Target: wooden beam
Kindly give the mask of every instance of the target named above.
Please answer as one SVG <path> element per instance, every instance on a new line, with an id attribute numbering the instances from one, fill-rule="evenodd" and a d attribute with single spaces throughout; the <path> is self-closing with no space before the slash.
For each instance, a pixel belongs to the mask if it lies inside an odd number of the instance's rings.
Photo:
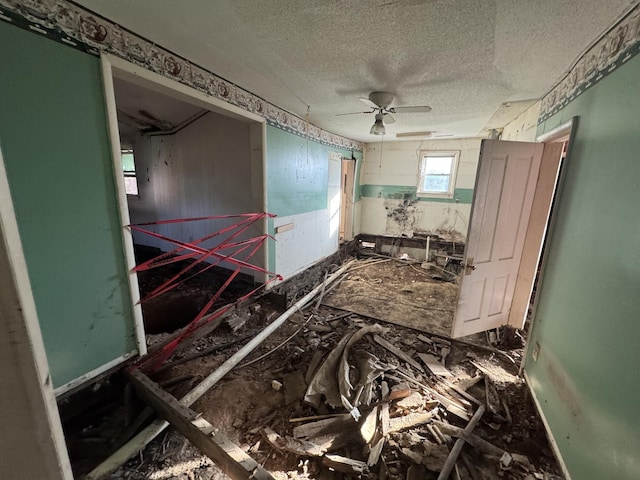
<path id="1" fill-rule="evenodd" d="M 179 403 L 177 399 L 163 390 L 137 369 L 129 374 L 137 393 L 164 418 L 218 465 L 225 474 L 235 480 L 274 480 L 273 476 L 248 455 L 239 447 L 227 439 L 223 434 L 216 432 L 211 424 L 190 408 Z"/>
<path id="2" fill-rule="evenodd" d="M 240 362 L 262 343 L 291 316 L 299 311 L 317 295 L 323 285 L 319 285 L 287 310 L 279 317 L 265 328 L 251 340 L 203 380 L 179 401 L 182 405 L 189 406 L 194 403 Z M 123 446 L 85 476 L 85 480 L 102 480 L 121 466 L 130 458 L 142 449 L 169 425 L 166 421 L 160 419 L 153 422 Z M 327 279 L 327 283 L 332 283 L 340 279 L 345 272 L 351 268 L 356 260 L 351 260 L 334 273 Z"/>
<path id="3" fill-rule="evenodd" d="M 400 359 L 404 361 L 415 368 L 420 372 L 424 372 L 422 366 L 403 351 L 390 342 L 383 338 L 378 335 L 374 335 L 374 341 L 394 355 Z"/>
<path id="4" fill-rule="evenodd" d="M 459 455 L 465 443 L 465 439 L 459 437 L 456 441 L 438 477 L 438 480 L 447 480 L 453 469 Z M 464 430 L 465 435 L 470 435 L 482 416 L 485 410 L 484 406 L 480 406 Z"/>

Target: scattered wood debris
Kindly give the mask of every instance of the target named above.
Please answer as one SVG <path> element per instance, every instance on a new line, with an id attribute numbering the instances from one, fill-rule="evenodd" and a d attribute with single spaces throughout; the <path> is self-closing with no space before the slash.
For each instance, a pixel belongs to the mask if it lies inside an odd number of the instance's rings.
<path id="1" fill-rule="evenodd" d="M 392 480 L 449 478 L 467 480 L 498 478 L 521 480 L 561 478 L 545 443 L 542 426 L 522 404 L 529 401 L 521 379 L 513 375 L 513 365 L 493 346 L 480 345 L 480 349 L 444 337 L 371 320 L 365 316 L 325 306 L 321 301 L 310 300 L 311 310 L 294 313 L 290 322 L 263 344 L 192 408 L 212 425 L 228 436 L 235 453 L 244 452 L 251 465 L 272 473 L 285 470 L 289 479 L 387 479 Z M 200 458 L 190 446 L 167 447 L 175 433 L 153 441 L 143 456 L 133 459 L 110 479 L 172 478 L 153 475 L 152 459 L 172 465 L 173 451 L 180 460 Z M 175 378 L 192 379 L 204 368 L 218 368 L 226 355 L 222 349 L 207 345 L 196 353 L 185 351 L 184 360 L 164 370 L 157 381 L 165 383 Z M 174 478 L 219 479 L 212 462 L 202 460 L 197 475 Z M 375 266 L 408 275 L 412 270 L 387 262 Z M 358 277 L 367 278 L 373 275 L 366 263 L 359 263 Z M 250 317 L 234 335 L 249 338 Z M 233 340 L 217 343 L 231 350 L 243 348 Z M 322 294 L 325 300 L 333 294 L 328 287 Z M 238 468 L 239 479 L 247 473 Z M 173 409 L 182 410 L 173 400 Z M 268 317 L 264 307 L 260 315 Z"/>

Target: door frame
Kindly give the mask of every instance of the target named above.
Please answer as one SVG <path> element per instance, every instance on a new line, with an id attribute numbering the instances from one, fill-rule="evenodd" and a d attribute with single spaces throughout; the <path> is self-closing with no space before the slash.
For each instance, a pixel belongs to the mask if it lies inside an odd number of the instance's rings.
<path id="1" fill-rule="evenodd" d="M 147 352 L 146 341 L 142 310 L 140 303 L 140 293 L 137 274 L 134 269 L 136 265 L 132 232 L 128 227 L 130 223 L 130 216 L 120 156 L 121 148 L 114 84 L 113 80 L 114 76 L 145 88 L 165 94 L 187 103 L 193 104 L 214 112 L 250 123 L 251 127 L 261 130 L 251 137 L 255 143 L 251 145 L 252 159 L 261 162 L 262 176 L 260 184 L 262 188 L 262 210 L 267 212 L 266 171 L 266 119 L 221 100 L 214 98 L 185 85 L 110 54 L 101 53 L 100 58 L 103 81 L 103 92 L 105 101 L 117 200 L 121 226 L 121 232 L 124 248 L 124 257 L 128 271 L 128 281 L 132 303 L 131 307 L 133 313 L 138 354 L 143 357 Z M 269 263 L 267 241 L 262 247 L 265 269 Z M 264 218 L 262 228 L 264 234 L 268 233 L 268 219 Z M 264 273 L 264 282 L 268 278 Z"/>
<path id="2" fill-rule="evenodd" d="M 558 198 L 562 188 L 566 174 L 566 162 L 570 160 L 573 146 L 575 142 L 575 136 L 578 125 L 579 116 L 574 116 L 568 121 L 544 134 L 537 137 L 536 141 L 542 143 L 552 143 L 568 136 L 568 143 L 565 157 L 561 164 L 556 183 L 555 192 L 551 204 L 551 209 L 547 224 L 546 233 L 542 240 L 547 245 L 552 238 L 557 222 L 557 206 Z M 546 431 L 553 451 L 565 478 L 571 479 L 570 475 L 557 442 L 550 427 L 549 422 L 544 413 L 541 403 L 532 387 L 531 383 L 525 368 L 530 348 L 536 348 L 530 341 L 540 296 L 536 295 L 532 305 L 531 319 L 527 331 L 527 340 L 518 375 L 524 379 Z M 542 259 L 539 263 L 539 272 L 533 281 L 537 283 L 539 291 L 543 282 L 548 259 L 548 255 L 543 255 L 545 246 L 543 244 L 541 250 Z"/>
<path id="3" fill-rule="evenodd" d="M 570 159 L 573 146 L 575 142 L 575 136 L 579 121 L 579 116 L 574 116 L 568 121 L 551 130 L 548 132 L 537 137 L 536 141 L 540 143 L 553 143 L 558 141 L 563 138 L 568 136 L 568 141 L 566 154 L 559 167 L 560 170 L 556 182 L 555 191 L 551 203 L 550 213 L 547 221 L 547 225 L 545 233 L 541 239 L 541 246 L 538 259 L 539 271 L 533 280 L 532 288 L 537 282 L 539 292 L 543 281 L 548 259 L 548 255 L 544 255 L 545 243 L 548 245 L 553 236 L 557 220 L 557 203 L 564 181 L 566 174 L 566 164 Z M 523 360 L 520 365 L 519 372 L 520 377 L 524 374 L 525 363 L 528 356 L 531 345 L 530 339 L 534 323 L 535 323 L 536 313 L 539 301 L 539 295 L 536 296 L 531 307 L 531 320 L 527 329 L 527 340 L 523 356 Z M 530 296 L 528 302 L 531 303 Z"/>
<path id="4" fill-rule="evenodd" d="M 43 466 L 40 473 L 46 473 L 56 480 L 69 480 L 73 477 L 51 377 L 48 361 L 37 312 L 12 198 L 3 155 L 0 148 L 0 263 L 9 267 L 3 273 L 0 283 L 3 293 L 0 297 L 0 314 L 7 314 L 1 319 L 9 334 L 0 340 L 0 347 L 13 361 L 3 365 L 0 381 L 9 388 L 15 387 L 22 391 L 14 395 L 14 400 L 22 401 L 22 405 L 16 405 L 14 412 L 31 416 L 40 427 L 39 431 L 23 431 L 24 439 L 35 443 L 34 452 L 40 452 Z M 9 428 L 33 428 L 32 423 L 18 415 L 8 420 Z M 33 458 L 33 452 L 25 453 L 23 459 Z"/>
<path id="5" fill-rule="evenodd" d="M 348 241 L 354 239 L 353 230 L 355 195 L 356 169 L 357 160 L 353 158 L 342 157 L 341 164 L 341 203 L 340 207 L 341 213 L 340 218 L 339 241 Z M 353 164 L 351 179 L 347 178 L 345 165 Z M 351 194 L 347 195 L 349 187 L 351 190 Z M 340 236 L 344 231 L 344 237 Z"/>

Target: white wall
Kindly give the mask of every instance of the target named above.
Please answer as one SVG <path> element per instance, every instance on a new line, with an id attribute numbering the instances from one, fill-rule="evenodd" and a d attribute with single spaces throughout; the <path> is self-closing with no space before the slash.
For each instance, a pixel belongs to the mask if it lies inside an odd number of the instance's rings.
<path id="1" fill-rule="evenodd" d="M 450 203 L 422 198 L 418 199 L 414 194 L 401 195 L 396 198 L 385 198 L 384 194 L 377 196 L 363 196 L 361 210 L 361 233 L 396 236 L 401 235 L 412 236 L 416 233 L 438 233 L 442 235 L 450 235 L 459 240 L 466 236 L 471 207 L 470 198 L 474 184 L 481 142 L 480 138 L 463 139 L 409 141 L 367 144 L 361 179 L 365 195 L 368 186 L 406 187 L 414 193 L 417 185 L 420 151 L 456 150 L 461 152 L 455 187 L 459 192 Z M 397 221 L 404 215 L 405 221 Z"/>
<path id="2" fill-rule="evenodd" d="M 334 152 L 330 152 L 328 156 L 328 173 L 327 208 L 305 213 L 286 216 L 279 216 L 274 219 L 275 241 L 276 272 L 286 279 L 300 272 L 324 258 L 335 253 L 339 246 L 341 181 L 341 168 L 342 156 Z M 289 227 L 279 233 L 277 229 L 285 225 Z"/>
<path id="3" fill-rule="evenodd" d="M 263 186 L 261 142 L 262 133 L 261 125 L 248 123 L 211 112 L 174 135 L 160 136 L 141 136 L 133 143 L 140 198 L 129 198 L 129 205 L 132 223 L 138 223 L 166 219 L 263 212 Z M 190 242 L 237 221 L 233 220 L 221 220 L 180 223 L 154 227 L 155 231 L 172 238 Z M 171 244 L 140 233 L 133 233 L 136 243 L 160 248 L 165 251 L 176 248 Z M 264 230 L 264 223 L 260 222 L 250 229 L 244 237 L 260 235 Z M 254 257 L 254 262 L 264 266 L 264 256 L 262 250 Z M 261 281 L 263 277 L 255 276 Z"/>
<path id="4" fill-rule="evenodd" d="M 505 126 L 502 132 L 501 140 L 512 141 L 535 142 L 537 126 L 537 122 L 540 112 L 542 102 L 538 101 L 522 113 L 511 122 Z"/>
<path id="5" fill-rule="evenodd" d="M 362 225 L 362 208 L 363 200 L 358 201 L 354 202 L 353 217 L 353 235 L 354 237 L 363 232 L 361 231 Z"/>

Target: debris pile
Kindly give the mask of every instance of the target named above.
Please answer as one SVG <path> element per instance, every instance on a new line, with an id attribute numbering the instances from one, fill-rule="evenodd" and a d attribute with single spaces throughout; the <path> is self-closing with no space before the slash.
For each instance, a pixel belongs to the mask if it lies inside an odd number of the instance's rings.
<path id="1" fill-rule="evenodd" d="M 219 329 L 178 349 L 172 360 L 147 377 L 138 372 L 131 375 L 136 390 L 148 405 L 122 436 L 128 438 L 156 411 L 178 429 L 152 441 L 143 452 L 108 477 L 95 474 L 87 478 L 138 479 L 165 478 L 215 480 L 225 478 L 231 468 L 240 473 L 230 478 L 325 479 L 478 479 L 555 480 L 561 478 L 526 387 L 516 373 L 522 345 L 511 337 L 516 346 L 507 353 L 495 348 L 511 338 L 506 330 L 492 338 L 479 335 L 471 343 L 450 338 L 443 334 L 413 327 L 414 322 L 425 318 L 412 311 L 413 323 L 397 318 L 388 324 L 385 311 L 375 311 L 376 317 L 336 305 L 335 298 L 347 297 L 354 287 L 364 283 L 370 294 L 357 297 L 360 303 L 382 294 L 371 287 L 378 284 L 396 299 L 429 286 L 433 296 L 414 295 L 410 300 L 413 309 L 421 299 L 429 309 L 438 287 L 448 292 L 452 284 L 437 282 L 407 268 L 384 261 L 369 260 L 349 269 L 346 265 L 284 312 L 266 301 L 237 309 L 218 323 Z M 443 316 L 447 306 L 439 304 L 433 316 Z M 380 304 L 372 302 L 367 312 Z"/>
<path id="2" fill-rule="evenodd" d="M 305 411 L 306 415 L 254 429 L 249 439 L 252 451 L 259 450 L 261 442 L 266 442 L 276 452 L 313 460 L 314 469 L 318 472 L 325 468 L 351 477 L 400 479 L 411 478 L 447 478 L 455 470 L 455 478 L 492 478 L 496 476 L 516 479 L 557 478 L 539 471 L 526 456 L 500 447 L 474 433 L 474 426 L 481 421 L 492 429 L 500 429 L 501 424 L 509 422 L 510 415 L 506 402 L 494 399 L 496 389 L 478 364 L 478 374 L 460 382 L 443 364 L 451 350 L 451 342 L 422 334 L 406 342 L 394 338 L 393 331 L 378 324 L 367 324 L 361 320 L 347 321 L 353 325 L 346 328 L 336 345 L 324 355 L 317 350 L 305 373 L 298 369 L 286 373 L 278 383 L 284 390 L 285 403 L 293 410 Z M 486 398 L 481 401 L 466 391 L 483 381 L 486 385 Z M 320 323 L 310 325 L 306 335 L 313 339 Z M 460 455 L 463 444 L 469 444 Z"/>

